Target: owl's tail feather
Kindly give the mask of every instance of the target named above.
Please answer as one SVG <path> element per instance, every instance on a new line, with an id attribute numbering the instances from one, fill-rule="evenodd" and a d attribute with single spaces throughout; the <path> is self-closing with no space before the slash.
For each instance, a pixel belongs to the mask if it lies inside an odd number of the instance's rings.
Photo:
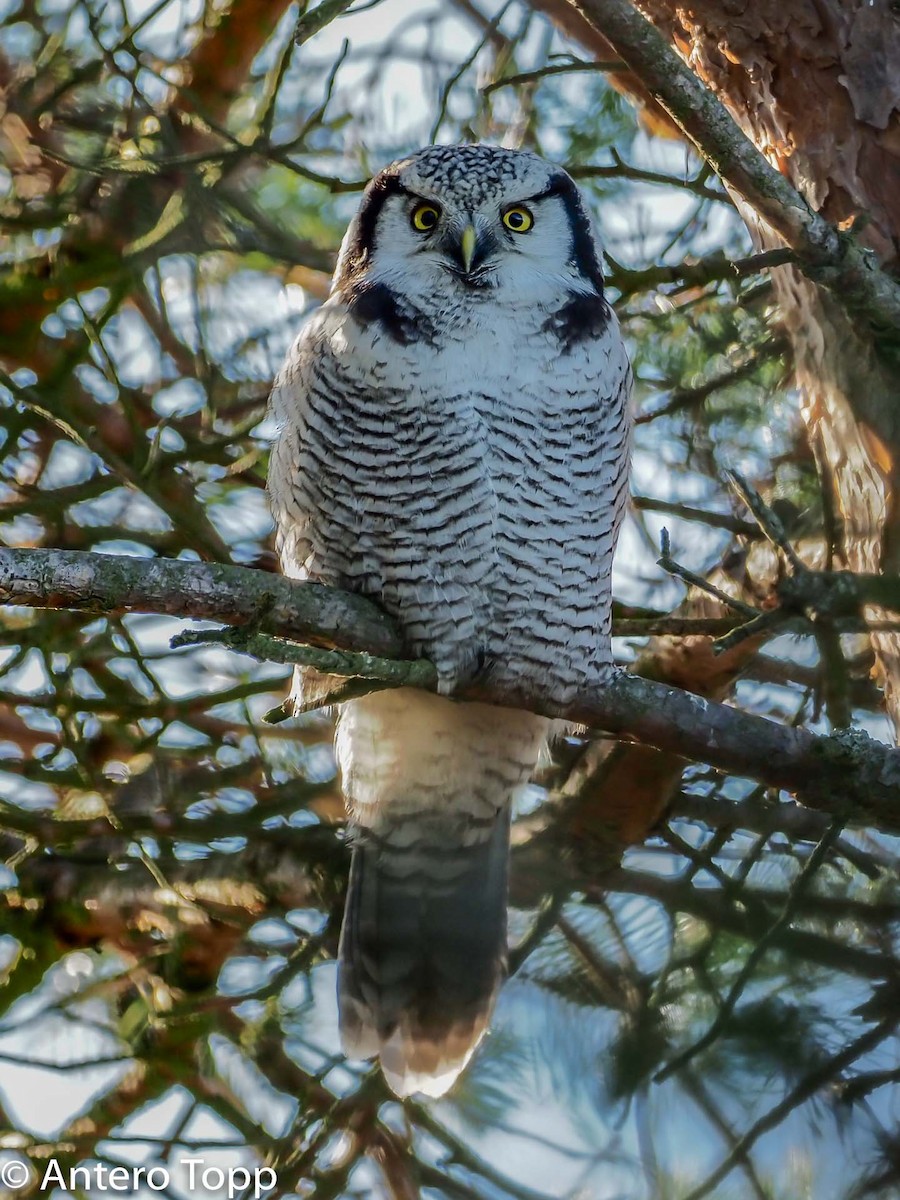
<path id="1" fill-rule="evenodd" d="M 378 1054 L 387 1083 L 401 1097 L 420 1092 L 433 1096 L 444 1095 L 467 1064 L 485 1031 L 506 967 L 506 913 L 510 813 L 506 807 L 485 823 L 447 818 L 425 822 L 415 816 L 380 827 L 377 835 L 360 829 L 356 834 L 340 949 L 339 998 L 342 1043 L 347 1057 L 370 1058 Z"/>

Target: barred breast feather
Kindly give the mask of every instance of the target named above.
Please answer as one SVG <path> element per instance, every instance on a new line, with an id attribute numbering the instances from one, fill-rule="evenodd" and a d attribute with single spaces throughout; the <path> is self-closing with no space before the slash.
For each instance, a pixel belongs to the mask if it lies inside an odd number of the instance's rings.
<path id="1" fill-rule="evenodd" d="M 344 1049 L 355 1058 L 379 1054 L 386 1078 L 398 1094 L 444 1092 L 467 1062 L 484 1030 L 505 969 L 505 909 L 509 810 L 514 791 L 529 780 L 552 724 L 529 712 L 455 701 L 451 694 L 476 677 L 517 686 L 563 704 L 584 687 L 601 687 L 611 671 L 611 563 L 626 490 L 631 373 L 616 321 L 604 299 L 594 243 L 572 182 L 533 156 L 481 147 L 434 147 L 376 178 L 345 241 L 334 292 L 301 332 L 274 387 L 272 405 L 280 431 L 272 453 L 269 486 L 285 573 L 366 594 L 396 619 L 412 655 L 429 658 L 439 671 L 439 695 L 398 688 L 349 701 L 339 709 L 335 746 L 355 844 L 342 940 L 339 991 Z M 491 233 L 492 187 L 534 191 L 533 207 L 566 257 L 556 273 L 536 268 L 526 296 L 504 281 L 503 232 Z M 451 193 L 485 232 L 474 252 L 497 264 L 494 290 L 474 274 L 457 284 L 458 269 L 409 237 L 409 207 L 420 193 L 442 200 L 448 232 L 441 253 L 452 254 Z M 329 683 L 301 668 L 294 684 L 298 703 L 313 704 Z M 529 279 L 522 257 L 509 259 L 509 280 Z"/>
<path id="2" fill-rule="evenodd" d="M 397 346 L 374 329 L 358 327 L 339 302 L 329 301 L 305 328 L 275 385 L 272 407 L 282 429 L 273 451 L 270 486 L 284 568 L 290 574 L 371 595 L 398 621 L 413 652 L 435 662 L 447 693 L 486 661 L 497 672 L 540 684 L 542 693 L 563 701 L 582 683 L 596 683 L 610 666 L 611 574 L 614 541 L 626 497 L 630 369 L 612 314 L 607 337 L 560 356 L 557 339 L 536 320 L 534 330 L 497 320 L 487 329 L 477 308 L 471 324 L 484 346 L 476 353 L 472 331 L 450 328 L 440 345 Z"/>

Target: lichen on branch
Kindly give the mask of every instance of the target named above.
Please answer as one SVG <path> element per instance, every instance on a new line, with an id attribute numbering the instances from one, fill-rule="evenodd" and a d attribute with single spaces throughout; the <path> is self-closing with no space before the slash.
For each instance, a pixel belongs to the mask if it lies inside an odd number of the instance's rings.
<path id="1" fill-rule="evenodd" d="M 1 549 L 0 554 L 0 603 L 104 613 L 126 611 L 205 619 L 248 628 L 231 636 L 235 648 L 291 662 L 291 651 L 280 652 L 281 639 L 308 644 L 292 661 L 312 662 L 308 646 L 324 648 L 328 659 L 318 659 L 329 673 L 366 678 L 366 686 L 434 686 L 431 664 L 402 660 L 403 646 L 389 619 L 365 598 L 316 584 L 293 582 L 248 568 L 77 552 Z M 486 703 L 525 708 L 619 736 L 793 792 L 812 807 L 900 832 L 900 753 L 856 731 L 840 731 L 828 738 L 784 725 L 633 675 L 619 673 L 604 687 L 574 697 L 569 704 L 554 704 L 539 695 L 480 682 L 459 697 Z"/>

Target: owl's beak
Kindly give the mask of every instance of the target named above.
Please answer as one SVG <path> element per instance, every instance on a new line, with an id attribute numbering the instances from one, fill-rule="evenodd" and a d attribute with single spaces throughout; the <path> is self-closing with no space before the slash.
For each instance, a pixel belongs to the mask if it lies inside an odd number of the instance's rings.
<path id="1" fill-rule="evenodd" d="M 461 232 L 450 232 L 441 245 L 447 260 L 445 264 L 448 270 L 469 287 L 480 287 L 487 286 L 484 271 L 496 249 L 496 243 L 489 231 L 483 230 L 479 233 L 471 219 Z"/>
<path id="2" fill-rule="evenodd" d="M 468 274 L 471 270 L 476 250 L 477 242 L 477 235 L 476 230 L 473 224 L 469 223 L 464 229 L 461 236 L 460 245 L 462 260 L 465 272 Z"/>

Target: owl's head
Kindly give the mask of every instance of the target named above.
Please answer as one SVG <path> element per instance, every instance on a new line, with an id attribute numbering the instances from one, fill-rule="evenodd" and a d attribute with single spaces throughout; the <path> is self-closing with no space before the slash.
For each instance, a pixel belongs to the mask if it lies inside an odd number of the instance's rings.
<path id="1" fill-rule="evenodd" d="M 521 305 L 524 297 L 531 305 L 551 311 L 575 296 L 602 303 L 603 287 L 599 241 L 580 193 L 568 173 L 531 153 L 480 145 L 429 147 L 382 170 L 368 185 L 357 213 L 344 238 L 335 279 L 335 290 L 345 295 L 374 287 L 426 307 L 458 304 L 463 298 Z"/>

